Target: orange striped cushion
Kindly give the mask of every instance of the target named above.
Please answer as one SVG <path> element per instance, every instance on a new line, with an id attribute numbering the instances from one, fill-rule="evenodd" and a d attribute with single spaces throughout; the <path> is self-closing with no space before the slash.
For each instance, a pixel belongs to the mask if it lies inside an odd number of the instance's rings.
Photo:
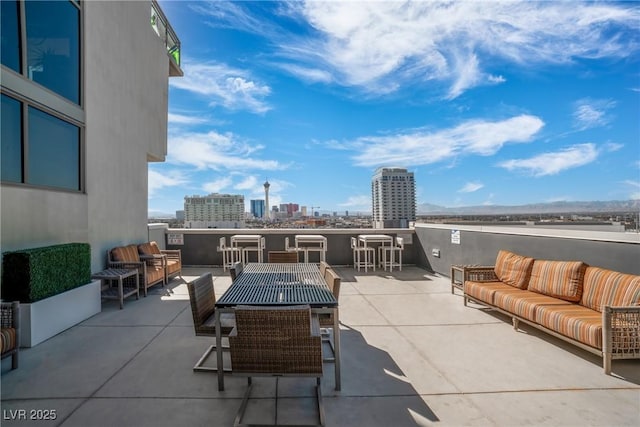
<path id="1" fill-rule="evenodd" d="M 552 330 L 595 348 L 602 349 L 602 314 L 596 311 L 577 304 L 568 304 L 566 305 L 545 305 L 539 306 L 536 312 L 536 322 Z"/>
<path id="2" fill-rule="evenodd" d="M 576 302 L 580 301 L 582 294 L 584 273 L 587 265 L 580 261 L 559 261 L 535 260 L 533 266 L 529 283 L 528 290 L 569 301 Z"/>
<path id="3" fill-rule="evenodd" d="M 3 354 L 8 351 L 13 350 L 16 346 L 16 332 L 15 328 L 2 328 L 0 332 L 0 343 L 1 353 Z"/>
<path id="4" fill-rule="evenodd" d="M 464 293 L 480 301 L 493 305 L 493 296 L 497 290 L 514 290 L 514 288 L 501 282 L 482 282 L 466 281 L 464 284 Z"/>
<path id="5" fill-rule="evenodd" d="M 640 276 L 621 273 L 597 267 L 587 267 L 584 279 L 584 287 L 581 304 L 594 310 L 601 312 L 604 306 L 630 306 L 640 304 Z"/>
<path id="6" fill-rule="evenodd" d="M 521 289 L 526 289 L 528 284 L 534 259 L 529 257 L 524 257 L 508 251 L 500 250 L 497 257 L 494 269 L 496 275 L 502 282 Z"/>
<path id="7" fill-rule="evenodd" d="M 112 260 L 118 262 L 140 262 L 137 246 L 135 245 L 129 245 L 127 246 L 114 248 L 111 253 Z"/>
<path id="8" fill-rule="evenodd" d="M 150 242 L 141 244 L 138 245 L 138 252 L 144 255 L 148 255 L 161 254 L 161 252 L 156 242 L 154 241 Z"/>
<path id="9" fill-rule="evenodd" d="M 528 320 L 535 321 L 535 316 L 537 308 L 541 305 L 569 305 L 569 302 L 534 292 L 523 290 L 511 289 L 513 290 L 497 290 L 494 295 L 494 305 L 508 312 Z"/>

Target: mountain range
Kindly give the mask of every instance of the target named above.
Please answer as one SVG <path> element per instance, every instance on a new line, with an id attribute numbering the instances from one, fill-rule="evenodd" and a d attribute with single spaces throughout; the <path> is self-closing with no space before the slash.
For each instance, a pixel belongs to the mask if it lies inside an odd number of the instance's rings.
<path id="1" fill-rule="evenodd" d="M 640 200 L 623 200 L 619 201 L 564 201 L 518 205 L 513 206 L 509 205 L 485 205 L 475 206 L 445 207 L 427 203 L 417 205 L 417 215 L 488 215 L 511 214 L 525 214 L 580 213 L 625 212 L 638 212 L 640 209 Z"/>

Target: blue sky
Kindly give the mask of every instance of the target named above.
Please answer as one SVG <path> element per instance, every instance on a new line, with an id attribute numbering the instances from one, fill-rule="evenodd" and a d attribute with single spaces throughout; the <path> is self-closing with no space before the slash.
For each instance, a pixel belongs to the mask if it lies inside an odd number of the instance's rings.
<path id="1" fill-rule="evenodd" d="M 170 78 L 168 152 L 166 162 L 149 164 L 149 211 L 171 213 L 183 208 L 184 195 L 216 193 L 244 194 L 246 201 L 264 198 L 263 181 L 270 180 L 270 204 L 289 203 L 320 207 L 320 211 L 370 213 L 370 181 L 376 167 L 401 166 L 415 172 L 417 202 L 451 207 L 477 205 L 517 205 L 542 202 L 640 199 L 640 4 L 633 2 L 487 2 L 313 1 L 277 2 L 159 1 L 182 44 L 182 77 Z"/>

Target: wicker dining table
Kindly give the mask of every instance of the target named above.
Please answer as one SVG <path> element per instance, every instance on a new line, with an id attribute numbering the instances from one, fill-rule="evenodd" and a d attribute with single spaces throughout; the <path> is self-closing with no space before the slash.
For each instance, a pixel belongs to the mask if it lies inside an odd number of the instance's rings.
<path id="1" fill-rule="evenodd" d="M 240 274 L 228 289 L 216 302 L 216 344 L 217 366 L 223 366 L 223 355 L 220 317 L 222 312 L 233 312 L 234 307 L 241 305 L 272 306 L 283 306 L 304 304 L 309 305 L 313 313 L 324 314 L 334 313 L 334 323 L 333 327 L 335 354 L 335 390 L 341 390 L 340 359 L 340 335 L 338 309 L 338 302 L 328 286 L 319 269 L 318 264 L 310 263 L 247 263 Z M 220 391 L 224 390 L 224 370 L 218 368 L 218 387 Z"/>

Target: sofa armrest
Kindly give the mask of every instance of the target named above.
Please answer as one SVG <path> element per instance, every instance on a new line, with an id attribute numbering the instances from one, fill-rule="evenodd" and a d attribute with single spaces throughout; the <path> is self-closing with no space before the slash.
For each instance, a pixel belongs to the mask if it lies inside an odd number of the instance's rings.
<path id="1" fill-rule="evenodd" d="M 464 271 L 464 282 L 469 281 L 482 282 L 486 282 L 499 281 L 499 280 L 495 273 L 494 266 L 465 266 Z"/>
<path id="2" fill-rule="evenodd" d="M 605 306 L 602 313 L 603 323 L 603 352 L 606 354 L 613 354 L 615 357 L 630 358 L 634 356 L 636 358 L 640 357 L 640 305 L 624 307 L 615 307 Z"/>
<path id="3" fill-rule="evenodd" d="M 140 254 L 139 256 L 141 260 L 143 260 L 147 265 L 152 266 L 158 266 L 163 268 L 166 266 L 166 262 L 167 256 L 164 254 Z"/>
<path id="4" fill-rule="evenodd" d="M 181 250 L 177 249 L 179 250 L 161 250 L 162 255 L 166 255 L 167 259 L 174 259 L 181 260 Z"/>

